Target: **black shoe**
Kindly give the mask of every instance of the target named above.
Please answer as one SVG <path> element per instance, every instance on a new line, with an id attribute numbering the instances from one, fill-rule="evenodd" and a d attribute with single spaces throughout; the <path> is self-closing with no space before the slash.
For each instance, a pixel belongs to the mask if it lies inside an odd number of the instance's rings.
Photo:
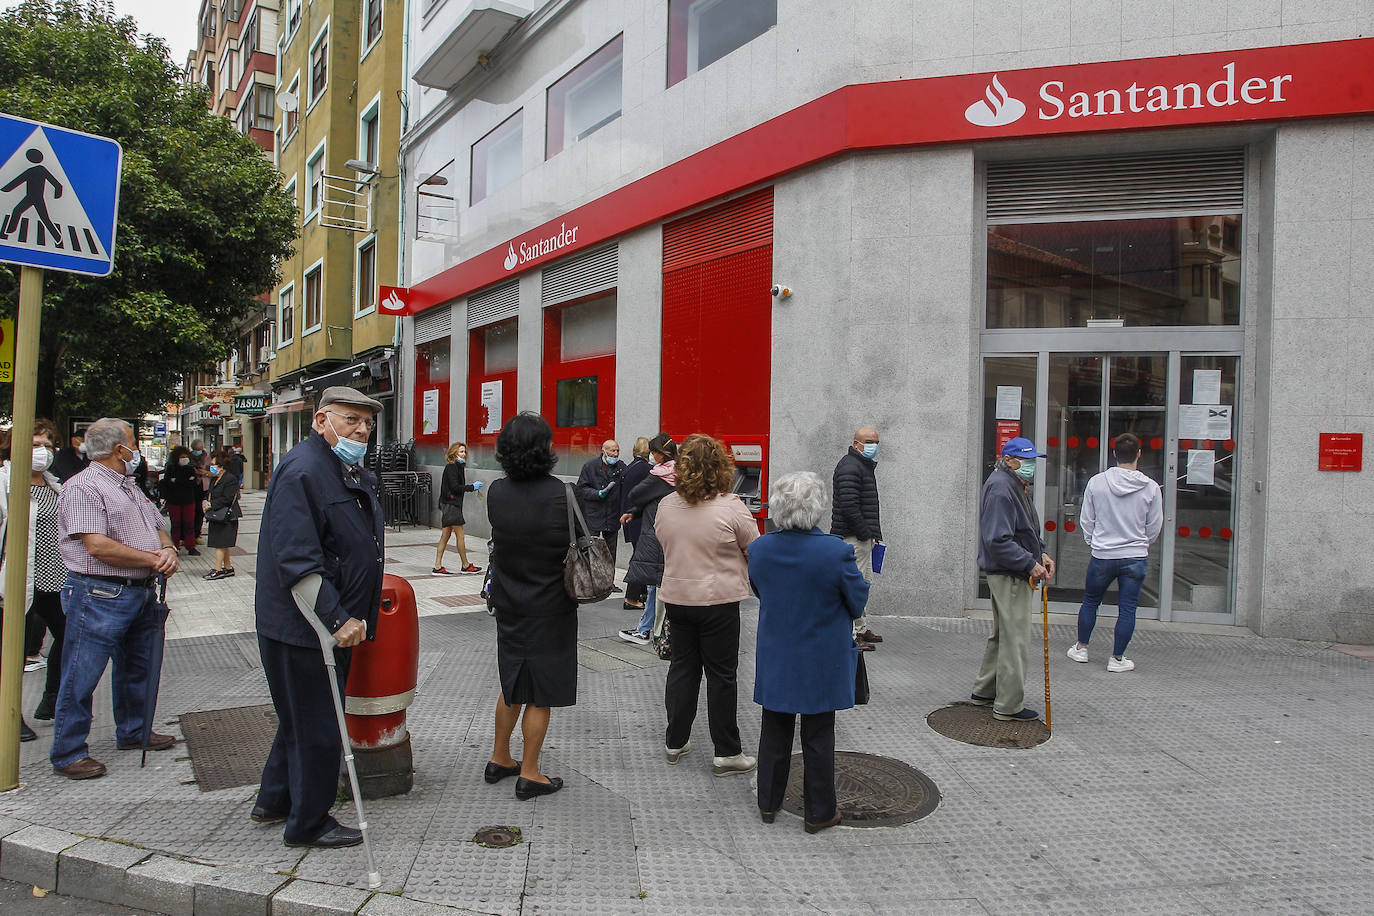
<path id="1" fill-rule="evenodd" d="M 298 842 L 284 841 L 286 847 L 340 848 L 358 845 L 362 842 L 362 834 L 360 830 L 341 825 L 337 825 L 312 841 L 302 843 Z"/>
<path id="2" fill-rule="evenodd" d="M 187 556 L 200 556 L 200 552 L 193 547 L 189 547 L 191 548 L 187 548 Z"/>
<path id="3" fill-rule="evenodd" d="M 40 701 L 33 714 L 33 719 L 41 721 L 48 721 L 54 718 L 55 710 L 56 694 L 50 693 L 44 693 Z"/>
<path id="4" fill-rule="evenodd" d="M 612 594 L 619 594 L 623 593 L 623 590 L 617 586 L 612 586 Z"/>
<path id="5" fill-rule="evenodd" d="M 506 778 L 519 775 L 521 768 L 520 760 L 510 767 L 501 766 L 489 761 L 486 765 L 484 773 L 484 779 L 489 784 L 495 784 Z"/>
<path id="6" fill-rule="evenodd" d="M 563 780 L 558 777 L 549 777 L 549 782 L 545 783 L 527 779 L 523 777 L 518 777 L 515 787 L 515 798 L 522 800 L 527 800 L 536 796 L 552 794 L 560 790 L 563 786 Z"/>
<path id="7" fill-rule="evenodd" d="M 1028 708 L 1024 708 L 1016 713 L 1012 714 L 999 713 L 994 710 L 993 717 L 1000 721 L 1027 721 L 1039 719 L 1039 715 L 1037 711 Z"/>
<path id="8" fill-rule="evenodd" d="M 983 706 L 988 706 L 992 705 L 995 699 L 994 697 L 985 697 L 975 694 L 971 694 L 969 702 L 974 705 Z"/>
<path id="9" fill-rule="evenodd" d="M 267 824 L 281 822 L 287 820 L 288 814 L 271 811 L 260 805 L 255 805 L 250 814 L 250 818 L 253 822 Z"/>
<path id="10" fill-rule="evenodd" d="M 29 742 L 37 740 L 38 736 L 28 724 L 21 718 L 20 727 L 20 742 Z"/>
<path id="11" fill-rule="evenodd" d="M 761 821 L 766 824 L 771 824 L 775 822 L 776 816 L 776 811 L 768 811 L 760 809 L 760 813 Z"/>
<path id="12" fill-rule="evenodd" d="M 645 606 L 643 602 L 638 603 L 627 600 L 623 602 L 623 609 L 628 610 L 644 610 Z"/>
<path id="13" fill-rule="evenodd" d="M 231 567 L 224 568 L 222 577 L 233 577 L 235 574 L 235 569 Z"/>
<path id="14" fill-rule="evenodd" d="M 220 569 L 214 569 L 203 575 L 201 579 L 208 581 L 213 581 L 224 577 L 224 572 Z"/>

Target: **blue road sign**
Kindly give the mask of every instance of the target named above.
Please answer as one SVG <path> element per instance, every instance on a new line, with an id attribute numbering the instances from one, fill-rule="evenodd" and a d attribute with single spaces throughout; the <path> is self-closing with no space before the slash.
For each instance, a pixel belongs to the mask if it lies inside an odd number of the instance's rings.
<path id="1" fill-rule="evenodd" d="M 154 423 L 154 436 L 157 438 L 164 438 L 167 434 L 167 423 Z"/>
<path id="2" fill-rule="evenodd" d="M 113 270 L 122 149 L 115 140 L 16 117 L 0 114 L 0 262 L 99 276 L 107 275 Z"/>

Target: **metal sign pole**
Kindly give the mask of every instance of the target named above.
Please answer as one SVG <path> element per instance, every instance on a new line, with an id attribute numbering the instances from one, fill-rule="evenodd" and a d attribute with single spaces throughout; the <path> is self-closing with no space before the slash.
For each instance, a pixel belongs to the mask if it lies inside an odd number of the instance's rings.
<path id="1" fill-rule="evenodd" d="M 38 354 L 42 299 L 43 269 L 24 265 L 20 270 L 20 292 L 15 346 L 9 495 L 5 547 L 7 560 L 4 579 L 3 627 L 0 631 L 0 792 L 18 787 L 19 761 L 19 728 L 22 700 L 22 677 L 24 661 L 25 601 L 29 554 L 29 483 L 32 461 L 31 439 L 36 407 L 36 366 Z"/>

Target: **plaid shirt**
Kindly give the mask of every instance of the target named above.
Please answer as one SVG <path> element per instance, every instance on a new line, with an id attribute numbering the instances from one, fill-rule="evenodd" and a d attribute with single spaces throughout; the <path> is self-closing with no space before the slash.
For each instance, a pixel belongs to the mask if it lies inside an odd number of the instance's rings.
<path id="1" fill-rule="evenodd" d="M 150 567 L 126 568 L 113 566 L 95 559 L 88 553 L 81 534 L 101 534 L 134 549 L 156 551 L 163 546 L 158 532 L 166 525 L 157 509 L 138 487 L 134 480 L 93 461 L 86 469 L 68 480 L 64 486 L 59 501 L 59 552 L 66 568 L 76 574 L 133 578 L 145 577 L 151 573 Z"/>

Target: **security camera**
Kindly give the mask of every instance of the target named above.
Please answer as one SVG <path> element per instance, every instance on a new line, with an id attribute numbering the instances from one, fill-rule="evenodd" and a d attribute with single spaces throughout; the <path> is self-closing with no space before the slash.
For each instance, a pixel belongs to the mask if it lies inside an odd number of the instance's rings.
<path id="1" fill-rule="evenodd" d="M 775 283 L 770 290 L 770 294 L 775 298 L 784 299 L 791 296 L 792 292 L 789 288 Z"/>

